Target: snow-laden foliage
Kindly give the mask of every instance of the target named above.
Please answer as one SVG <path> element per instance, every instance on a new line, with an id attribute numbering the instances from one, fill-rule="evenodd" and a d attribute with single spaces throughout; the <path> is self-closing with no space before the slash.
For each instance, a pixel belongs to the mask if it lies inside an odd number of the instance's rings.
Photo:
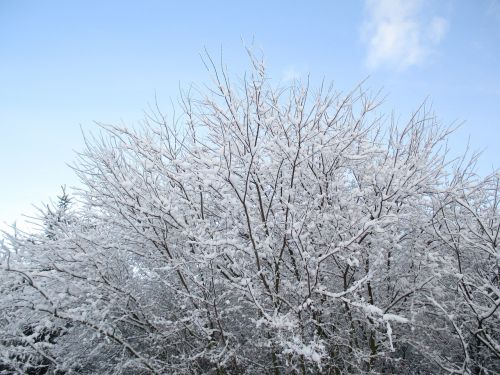
<path id="1" fill-rule="evenodd" d="M 499 174 L 480 179 L 472 173 L 470 165 L 453 167 L 444 159 L 447 133 L 423 107 L 404 124 L 393 123 L 378 113 L 378 100 L 360 87 L 346 94 L 324 89 L 314 92 L 300 83 L 278 90 L 268 82 L 261 62 L 253 60 L 253 73 L 241 82 L 231 83 L 225 70 L 211 66 L 215 85 L 209 94 L 182 98 L 183 118 L 171 122 L 159 112 L 149 115 L 140 130 L 105 125 L 102 137 L 89 137 L 75 167 L 84 186 L 75 198 L 81 202 L 76 208 L 64 191 L 58 205 L 41 215 L 42 232 L 7 236 L 2 244 L 0 283 L 0 373 L 55 374 L 293 374 L 439 373 L 492 374 L 500 372 L 499 200 Z"/>

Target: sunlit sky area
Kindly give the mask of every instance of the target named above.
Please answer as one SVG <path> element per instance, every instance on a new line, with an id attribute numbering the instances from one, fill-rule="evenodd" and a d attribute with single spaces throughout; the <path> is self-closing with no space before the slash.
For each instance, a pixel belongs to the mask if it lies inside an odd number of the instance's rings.
<path id="1" fill-rule="evenodd" d="M 368 76 L 367 87 L 384 90 L 386 111 L 394 110 L 404 119 L 428 97 L 441 123 L 465 122 L 448 143 L 452 153 L 460 154 L 469 142 L 473 150 L 484 151 L 477 169 L 485 175 L 500 165 L 500 0 L 454 1 L 449 0 L 285 1 L 82 1 L 19 1 L 0 0 L 0 222 L 3 228 L 33 211 L 32 204 L 39 205 L 58 195 L 61 185 L 74 186 L 79 183 L 68 165 L 75 159 L 74 152 L 83 149 L 82 131 L 95 131 L 94 122 L 135 124 L 142 118 L 144 109 L 157 98 L 160 105 L 168 112 L 178 96 L 179 87 L 188 87 L 191 83 L 208 82 L 208 75 L 200 57 L 205 49 L 219 60 L 221 56 L 232 74 L 242 76 L 249 66 L 244 44 L 263 52 L 272 82 L 279 85 L 311 74 L 312 79 L 334 81 L 338 89 L 347 91 Z"/>

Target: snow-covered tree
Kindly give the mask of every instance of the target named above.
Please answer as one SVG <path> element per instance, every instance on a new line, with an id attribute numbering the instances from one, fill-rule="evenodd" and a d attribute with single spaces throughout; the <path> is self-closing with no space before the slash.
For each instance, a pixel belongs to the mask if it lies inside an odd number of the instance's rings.
<path id="1" fill-rule="evenodd" d="M 104 136 L 86 138 L 86 149 L 80 153 L 75 169 L 84 186 L 78 193 L 79 206 L 72 209 L 66 193 L 64 206 L 42 218 L 46 229 L 40 233 L 7 237 L 2 248 L 0 327 L 5 333 L 0 342 L 0 371 L 43 373 L 293 374 L 436 373 L 490 374 L 500 372 L 499 291 L 499 175 L 480 180 L 467 168 L 453 168 L 446 158 L 445 144 L 449 131 L 439 125 L 424 105 L 402 125 L 381 115 L 378 98 L 360 86 L 346 94 L 322 87 L 317 92 L 298 82 L 286 88 L 272 87 L 261 61 L 252 58 L 253 70 L 243 81 L 233 82 L 224 68 L 217 69 L 208 58 L 215 86 L 204 95 L 182 97 L 183 118 L 171 123 L 160 111 L 151 112 L 140 129 L 103 125 Z"/>

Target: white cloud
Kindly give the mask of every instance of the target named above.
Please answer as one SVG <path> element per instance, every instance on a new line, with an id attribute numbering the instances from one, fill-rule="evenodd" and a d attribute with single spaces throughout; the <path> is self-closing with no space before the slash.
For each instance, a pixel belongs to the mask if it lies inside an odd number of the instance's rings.
<path id="1" fill-rule="evenodd" d="M 434 17 L 427 21 L 420 13 L 423 4 L 422 0 L 366 0 L 366 17 L 363 27 L 363 37 L 368 47 L 366 62 L 369 68 L 374 69 L 384 65 L 401 70 L 413 65 L 417 65 L 424 62 L 442 40 L 448 30 L 448 21 L 442 17 Z"/>
<path id="2" fill-rule="evenodd" d="M 442 40 L 446 33 L 448 29 L 448 24 L 447 20 L 442 17 L 434 17 L 431 21 L 429 26 L 428 35 L 430 40 L 434 45 L 438 44 Z"/>

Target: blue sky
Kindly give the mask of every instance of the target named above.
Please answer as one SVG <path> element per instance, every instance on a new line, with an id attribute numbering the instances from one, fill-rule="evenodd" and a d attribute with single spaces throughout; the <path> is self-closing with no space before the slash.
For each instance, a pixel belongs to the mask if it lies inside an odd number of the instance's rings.
<path id="1" fill-rule="evenodd" d="M 347 91 L 369 75 L 367 86 L 376 89 L 382 88 L 387 97 L 385 105 L 388 111 L 394 110 L 404 119 L 428 96 L 443 124 L 466 121 L 452 137 L 449 147 L 457 154 L 464 150 L 469 138 L 472 149 L 484 151 L 478 169 L 484 174 L 500 166 L 500 0 L 455 1 L 447 0 L 285 1 L 218 1 L 44 1 L 0 0 L 0 224 L 11 223 L 25 213 L 33 212 L 32 205 L 47 201 L 58 194 L 60 185 L 76 185 L 77 181 L 67 163 L 74 161 L 74 150 L 83 149 L 80 127 L 88 131 L 94 129 L 93 121 L 136 124 L 155 95 L 167 111 L 170 107 L 170 99 L 177 99 L 179 87 L 187 87 L 190 83 L 209 81 L 199 55 L 205 48 L 214 56 L 222 55 L 231 72 L 240 76 L 249 65 L 241 39 L 263 51 L 270 75 L 276 84 L 311 73 L 312 78 L 334 81 L 339 89 Z"/>

